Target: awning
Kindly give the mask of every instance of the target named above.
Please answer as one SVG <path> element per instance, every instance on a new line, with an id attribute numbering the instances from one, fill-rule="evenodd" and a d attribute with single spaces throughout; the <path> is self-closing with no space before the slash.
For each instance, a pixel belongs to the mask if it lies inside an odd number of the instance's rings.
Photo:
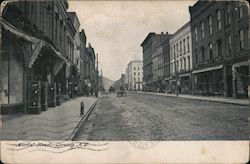
<path id="1" fill-rule="evenodd" d="M 218 66 L 209 67 L 198 70 L 196 70 L 192 72 L 193 74 L 205 72 L 216 70 L 224 68 L 223 67 L 223 65 L 216 65 Z"/>
<path id="2" fill-rule="evenodd" d="M 48 48 L 53 52 L 52 54 L 56 56 L 58 60 L 55 62 L 54 67 L 54 75 L 56 75 L 59 71 L 65 62 L 67 62 L 65 58 L 63 57 L 61 53 L 56 50 L 55 49 L 52 45 L 48 43 L 43 40 L 34 37 L 29 35 L 18 29 L 9 23 L 1 17 L 0 18 L 0 22 L 1 24 L 5 29 L 6 30 L 19 37 L 24 39 L 32 44 L 32 48 L 33 52 L 29 60 L 28 61 L 28 66 L 30 69 L 40 54 L 43 47 L 47 47 Z"/>
<path id="3" fill-rule="evenodd" d="M 180 74 L 179 77 L 184 77 L 192 75 L 189 73 L 184 73 L 186 74 Z"/>

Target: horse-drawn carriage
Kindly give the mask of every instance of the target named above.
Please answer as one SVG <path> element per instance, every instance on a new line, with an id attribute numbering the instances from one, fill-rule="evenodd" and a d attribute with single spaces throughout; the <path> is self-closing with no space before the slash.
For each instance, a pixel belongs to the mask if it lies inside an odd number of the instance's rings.
<path id="1" fill-rule="evenodd" d="M 126 96 L 126 94 L 125 90 L 123 86 L 121 86 L 119 90 L 117 92 L 117 97 L 118 97 L 121 96 L 119 97 Z"/>

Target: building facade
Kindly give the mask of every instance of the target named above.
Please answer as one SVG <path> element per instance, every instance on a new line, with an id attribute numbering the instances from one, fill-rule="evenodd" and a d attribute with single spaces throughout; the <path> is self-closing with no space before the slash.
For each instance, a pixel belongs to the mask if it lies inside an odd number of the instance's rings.
<path id="1" fill-rule="evenodd" d="M 143 51 L 143 82 L 144 82 L 143 86 L 145 91 L 152 91 L 155 87 L 153 80 L 153 59 L 152 61 L 153 54 L 155 51 L 160 42 L 161 42 L 164 40 L 164 36 L 168 36 L 170 34 L 166 33 L 157 34 L 155 33 L 149 33 L 142 43 L 141 44 Z"/>
<path id="2" fill-rule="evenodd" d="M 179 93 L 187 94 L 191 94 L 192 88 L 192 58 L 192 48 L 191 33 L 191 29 L 190 22 L 189 22 L 184 25 L 178 30 L 174 33 L 170 40 L 170 75 L 169 82 L 170 86 L 168 92 L 172 93 L 177 91 L 177 88 Z"/>
<path id="3" fill-rule="evenodd" d="M 143 78 L 143 62 L 139 60 L 134 60 L 136 61 L 132 61 L 128 64 L 127 69 L 126 77 L 125 78 L 124 81 L 126 81 L 125 79 L 127 79 L 127 85 L 128 90 L 142 90 Z"/>
<path id="4" fill-rule="evenodd" d="M 64 63 L 67 63 L 66 57 L 66 45 L 64 32 L 66 29 L 66 11 L 68 7 L 67 1 L 40 1 L 36 2 L 20 1 L 8 3 L 3 10 L 1 21 L 2 28 L 1 49 L 3 50 L 1 53 L 1 83 L 1 113 L 3 114 L 17 112 L 39 113 L 43 110 L 47 110 L 47 106 L 56 106 L 60 88 L 59 80 L 60 76 L 58 74 Z"/>
<path id="5" fill-rule="evenodd" d="M 189 8 L 189 10 L 191 17 L 192 44 L 193 64 L 193 94 L 212 95 L 218 95 L 230 97 L 246 97 L 247 93 L 248 75 L 249 75 L 247 59 L 249 58 L 249 13 L 246 2 L 242 1 L 237 2 L 233 1 L 228 2 L 224 1 L 198 1 L 195 5 Z"/>
<path id="6" fill-rule="evenodd" d="M 173 35 L 166 33 L 167 34 L 161 33 L 161 39 L 157 46 L 152 50 L 153 52 L 152 57 L 152 61 L 153 79 L 153 90 L 159 92 L 165 92 L 165 91 L 169 86 L 167 80 L 169 78 L 170 70 L 170 50 L 169 45 L 170 37 Z"/>

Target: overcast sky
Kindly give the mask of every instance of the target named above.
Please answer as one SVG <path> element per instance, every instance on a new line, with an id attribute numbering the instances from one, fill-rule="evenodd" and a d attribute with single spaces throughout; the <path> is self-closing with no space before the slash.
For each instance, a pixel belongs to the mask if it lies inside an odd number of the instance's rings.
<path id="1" fill-rule="evenodd" d="M 137 59 L 142 60 L 142 49 L 140 45 L 149 32 L 157 32 L 155 33 L 166 32 L 173 33 L 183 25 L 189 21 L 190 17 L 188 9 L 188 6 L 192 6 L 196 1 L 69 1 L 69 11 L 75 11 L 77 14 L 81 25 L 79 30 L 84 29 L 87 36 L 87 41 L 95 48 L 95 52 L 99 54 L 99 61 L 100 63 L 99 68 L 103 70 L 103 75 L 113 80 L 118 80 L 125 71 L 127 65 L 131 60 L 135 60 Z"/>

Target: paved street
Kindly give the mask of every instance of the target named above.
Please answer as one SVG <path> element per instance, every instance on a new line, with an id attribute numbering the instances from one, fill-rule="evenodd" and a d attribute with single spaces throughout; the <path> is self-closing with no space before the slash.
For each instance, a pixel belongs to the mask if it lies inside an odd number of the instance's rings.
<path id="1" fill-rule="evenodd" d="M 139 94 L 129 92 L 126 97 L 118 97 L 114 94 L 105 95 L 97 105 L 86 122 L 85 121 L 75 139 L 76 140 L 111 140 L 115 141 L 120 140 L 245 140 L 249 139 L 249 134 L 250 128 L 247 120 L 249 115 L 249 108 L 246 106 L 196 100 L 182 98 L 158 96 L 146 94 Z"/>

